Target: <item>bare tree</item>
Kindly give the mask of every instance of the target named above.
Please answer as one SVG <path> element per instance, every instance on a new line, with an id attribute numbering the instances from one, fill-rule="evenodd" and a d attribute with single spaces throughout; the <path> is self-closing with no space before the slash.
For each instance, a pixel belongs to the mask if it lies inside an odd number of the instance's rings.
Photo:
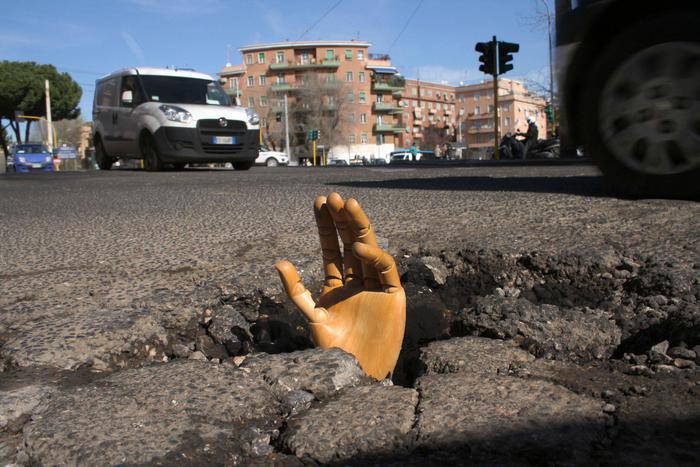
<path id="1" fill-rule="evenodd" d="M 309 73 L 301 76 L 289 92 L 288 112 L 290 136 L 290 144 L 297 147 L 306 145 L 307 134 L 313 129 L 320 131 L 319 143 L 329 148 L 346 142 L 349 129 L 348 123 L 343 117 L 345 109 L 349 102 L 349 90 L 342 82 L 324 80 L 322 75 Z M 270 89 L 267 97 L 270 104 L 267 116 L 266 139 L 271 146 L 276 148 L 284 145 L 285 134 L 284 123 L 283 94 Z"/>

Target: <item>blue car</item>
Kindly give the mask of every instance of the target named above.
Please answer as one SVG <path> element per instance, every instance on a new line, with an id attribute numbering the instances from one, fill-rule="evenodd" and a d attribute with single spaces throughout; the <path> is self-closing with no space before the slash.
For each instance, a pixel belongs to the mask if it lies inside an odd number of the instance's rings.
<path id="1" fill-rule="evenodd" d="M 34 171 L 51 172 L 55 171 L 51 155 L 47 147 L 41 144 L 19 144 L 14 147 L 13 153 L 14 165 L 14 171 L 22 173 L 26 173 Z"/>

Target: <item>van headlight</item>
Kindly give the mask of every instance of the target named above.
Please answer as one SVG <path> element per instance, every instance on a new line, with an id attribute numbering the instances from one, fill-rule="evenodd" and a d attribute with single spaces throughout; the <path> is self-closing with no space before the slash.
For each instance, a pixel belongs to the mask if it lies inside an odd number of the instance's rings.
<path id="1" fill-rule="evenodd" d="M 247 108 L 245 109 L 248 121 L 251 125 L 258 125 L 260 122 L 260 118 L 256 111 L 251 108 Z"/>
<path id="2" fill-rule="evenodd" d="M 191 114 L 186 110 L 176 106 L 168 105 L 161 105 L 159 108 L 164 114 L 168 120 L 183 123 L 187 123 L 191 122 L 193 118 Z"/>

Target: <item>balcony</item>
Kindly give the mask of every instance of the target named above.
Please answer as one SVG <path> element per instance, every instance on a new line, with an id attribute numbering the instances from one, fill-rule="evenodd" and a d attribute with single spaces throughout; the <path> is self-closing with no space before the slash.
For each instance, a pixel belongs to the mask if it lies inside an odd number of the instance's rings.
<path id="1" fill-rule="evenodd" d="M 292 84 L 288 83 L 275 83 L 271 85 L 270 89 L 274 92 L 288 92 L 293 90 L 293 88 Z"/>
<path id="2" fill-rule="evenodd" d="M 379 92 L 391 92 L 395 94 L 400 94 L 404 91 L 405 85 L 405 79 L 401 78 L 394 77 L 390 79 L 377 79 L 373 80 L 372 85 L 372 90 Z"/>
<path id="3" fill-rule="evenodd" d="M 379 133 L 404 133 L 406 130 L 404 126 L 399 124 L 374 124 L 374 132 Z"/>
<path id="4" fill-rule="evenodd" d="M 395 114 L 401 113 L 404 111 L 401 107 L 391 103 L 375 102 L 373 105 L 373 111 L 377 113 L 382 113 L 382 112 L 386 113 Z"/>
<path id="5" fill-rule="evenodd" d="M 340 65 L 340 61 L 337 56 L 334 60 L 322 60 L 319 62 L 313 61 L 306 63 L 289 61 L 280 63 L 272 63 L 269 68 L 272 71 L 283 71 L 308 70 L 319 69 L 338 68 Z"/>

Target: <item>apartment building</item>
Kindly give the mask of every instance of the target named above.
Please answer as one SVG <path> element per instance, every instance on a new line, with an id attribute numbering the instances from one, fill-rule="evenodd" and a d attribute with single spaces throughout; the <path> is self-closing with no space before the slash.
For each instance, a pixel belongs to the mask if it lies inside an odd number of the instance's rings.
<path id="1" fill-rule="evenodd" d="M 409 147 L 414 142 L 423 146 L 436 139 L 476 148 L 493 146 L 493 86 L 491 80 L 473 85 L 462 86 L 403 79 L 387 55 L 370 53 L 371 42 L 352 41 L 312 41 L 259 44 L 240 48 L 243 64 L 228 65 L 219 72 L 227 92 L 245 106 L 252 107 L 261 115 L 263 141 L 281 148 L 284 121 L 282 117 L 285 94 L 294 112 L 305 112 L 304 90 L 310 81 L 322 82 L 322 89 L 335 89 L 340 91 L 324 93 L 323 108 L 332 116 L 334 111 L 342 123 L 330 131 L 322 132 L 319 143 L 336 156 L 346 158 L 360 157 L 387 159 L 392 149 Z M 499 82 L 499 124 L 501 133 L 527 129 L 526 118 L 531 115 L 536 118 L 541 135 L 546 134 L 545 100 L 529 93 L 523 83 L 502 78 Z M 292 144 L 302 142 L 308 128 L 295 124 L 304 120 L 302 115 L 291 128 Z M 329 145 L 328 132 L 336 135 Z M 292 153 L 292 164 L 297 161 L 297 155 Z"/>
<path id="2" fill-rule="evenodd" d="M 461 86 L 454 88 L 460 128 L 458 130 L 463 135 L 463 139 L 469 147 L 493 147 L 494 129 L 493 84 L 491 80 L 475 85 Z M 539 130 L 540 137 L 545 137 L 547 130 L 547 121 L 544 109 L 547 103 L 541 97 L 531 94 L 521 82 L 502 78 L 499 81 L 499 134 L 518 131 L 525 132 L 527 128 L 527 117 L 534 116 Z"/>
<path id="3" fill-rule="evenodd" d="M 406 87 L 400 104 L 403 109 L 402 120 L 409 131 L 404 137 L 403 145 L 408 146 L 414 142 L 419 145 L 429 139 L 428 131 L 433 132 L 432 140 L 456 141 L 458 134 L 456 97 L 455 88 L 445 83 L 441 84 L 415 80 L 406 80 Z"/>
<path id="4" fill-rule="evenodd" d="M 225 66 L 219 73 L 229 94 L 238 98 L 241 105 L 252 107 L 261 115 L 263 140 L 279 147 L 284 122 L 282 116 L 285 94 L 289 105 L 298 113 L 304 111 L 304 88 L 311 82 L 320 82 L 324 88 L 337 90 L 325 93 L 324 108 L 330 113 L 338 111 L 341 122 L 333 131 L 342 134 L 342 141 L 334 140 L 332 151 L 351 157 L 356 155 L 371 158 L 387 158 L 405 132 L 405 126 L 401 124 L 401 107 L 397 104 L 404 89 L 404 82 L 392 65 L 389 56 L 368 53 L 371 43 L 359 41 L 304 41 L 251 45 L 239 49 L 243 57 L 243 65 Z M 291 130 L 292 136 L 303 142 L 305 127 L 296 124 Z M 322 132 L 319 144 L 323 144 L 325 136 Z M 342 106 L 336 101 L 342 99 Z"/>

